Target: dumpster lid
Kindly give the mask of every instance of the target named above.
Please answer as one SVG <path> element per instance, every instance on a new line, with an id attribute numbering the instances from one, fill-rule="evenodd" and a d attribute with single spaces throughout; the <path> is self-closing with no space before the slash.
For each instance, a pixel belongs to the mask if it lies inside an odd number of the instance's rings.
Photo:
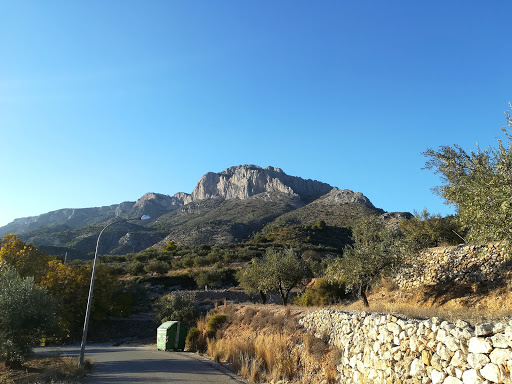
<path id="1" fill-rule="evenodd" d="M 168 321 L 163 323 L 157 328 L 160 329 L 167 329 L 178 323 L 178 321 Z"/>

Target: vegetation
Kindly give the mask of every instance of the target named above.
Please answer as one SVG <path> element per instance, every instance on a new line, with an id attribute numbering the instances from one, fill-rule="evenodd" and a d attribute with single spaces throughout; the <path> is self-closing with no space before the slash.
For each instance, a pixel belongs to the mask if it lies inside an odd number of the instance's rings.
<path id="1" fill-rule="evenodd" d="M 56 311 L 55 300 L 48 296 L 46 290 L 35 285 L 33 277 L 21 277 L 15 269 L 7 267 L 0 270 L 0 353 L 5 359 L 5 366 L 19 366 L 32 351 L 32 347 L 45 335 L 50 335 L 56 330 Z"/>
<path id="2" fill-rule="evenodd" d="M 512 118 L 509 111 L 505 115 L 508 128 L 501 128 L 506 138 L 506 144 L 501 139 L 497 139 L 497 146 L 483 149 L 477 146 L 476 150 L 466 151 L 458 145 L 450 146 L 443 146 L 438 150 L 428 149 L 424 154 L 429 159 L 426 163 L 426 167 L 441 175 L 443 184 L 435 189 L 436 193 L 445 199 L 447 203 L 456 207 L 459 220 L 463 228 L 467 230 L 467 235 L 469 240 L 478 242 L 507 240 L 510 245 L 512 238 L 512 209 L 512 159 Z"/>
<path id="3" fill-rule="evenodd" d="M 353 233 L 354 245 L 346 248 L 342 259 L 336 259 L 332 261 L 327 270 L 327 276 L 332 281 L 339 281 L 345 283 L 349 289 L 356 290 L 361 297 L 365 306 L 369 306 L 368 300 L 366 294 L 369 287 L 383 276 L 392 270 L 400 264 L 403 243 L 398 241 L 398 234 L 389 227 L 377 216 L 369 216 L 360 220 L 354 228 Z"/>
<path id="4" fill-rule="evenodd" d="M 305 283 L 307 279 L 312 277 L 311 269 L 307 263 L 290 248 L 285 250 L 269 249 L 262 261 L 256 261 L 248 268 L 240 272 L 238 276 L 241 286 L 249 293 L 255 292 L 260 292 L 263 299 L 265 294 L 270 291 L 278 292 L 284 305 L 288 305 L 288 300 L 291 290 Z"/>
<path id="5" fill-rule="evenodd" d="M 86 359 L 82 367 L 77 367 L 77 362 L 75 357 L 52 356 L 53 357 L 36 356 L 28 358 L 20 369 L 13 369 L 4 366 L 0 366 L 0 383 L 9 384 L 55 383 L 61 384 L 68 383 L 81 383 L 83 378 L 91 368 L 91 362 Z"/>
<path id="6" fill-rule="evenodd" d="M 295 317 L 289 310 L 277 312 L 264 309 L 257 310 L 251 307 L 238 308 L 229 305 L 217 308 L 216 313 L 225 315 L 227 319 L 223 326 L 223 331 L 221 337 L 207 339 L 207 354 L 216 361 L 227 361 L 239 375 L 254 383 L 283 381 L 290 382 L 296 382 L 306 380 L 313 383 L 334 383 L 337 375 L 336 366 L 339 362 L 340 355 L 337 348 L 330 346 L 326 341 L 303 332 L 298 325 Z M 196 334 L 202 334 L 203 322 L 198 322 Z"/>
<path id="7" fill-rule="evenodd" d="M 331 281 L 324 277 L 315 280 L 313 285 L 307 287 L 304 293 L 293 300 L 294 304 L 302 306 L 325 306 L 334 304 L 346 296 L 346 289 L 345 284 L 339 281 Z"/>
<path id="8" fill-rule="evenodd" d="M 402 220 L 400 228 L 413 250 L 417 250 L 444 245 L 455 245 L 463 241 L 461 234 L 464 235 L 464 233 L 458 224 L 455 216 L 449 216 L 443 217 L 439 214 L 435 215 L 431 214 L 425 209 L 420 213 L 414 211 L 414 217 L 409 220 Z"/>
<path id="9" fill-rule="evenodd" d="M 164 296 L 157 301 L 154 307 L 157 319 L 160 323 L 167 321 L 178 321 L 186 324 L 189 326 L 193 325 L 199 316 L 199 312 L 192 301 L 184 294 L 180 292 L 174 292 Z"/>
<path id="10" fill-rule="evenodd" d="M 34 277 L 35 281 L 39 282 L 46 269 L 46 265 L 50 259 L 49 256 L 41 252 L 32 245 L 24 243 L 12 234 L 6 234 L 0 242 L 0 263 L 8 265 L 16 269 L 19 274 L 23 277 Z"/>

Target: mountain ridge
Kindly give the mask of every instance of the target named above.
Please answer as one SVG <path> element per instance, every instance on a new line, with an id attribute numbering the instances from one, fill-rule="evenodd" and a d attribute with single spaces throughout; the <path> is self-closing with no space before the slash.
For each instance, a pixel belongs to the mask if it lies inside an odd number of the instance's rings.
<path id="1" fill-rule="evenodd" d="M 240 241 L 263 229 L 267 225 L 310 225 L 317 220 L 323 220 L 333 226 L 347 226 L 355 218 L 369 214 L 381 214 L 385 211 L 374 206 L 368 198 L 361 193 L 335 187 L 319 181 L 287 175 L 282 169 L 270 166 L 265 168 L 254 165 L 241 165 L 228 168 L 221 172 L 209 172 L 202 176 L 191 193 L 178 192 L 173 195 L 150 192 L 145 194 L 134 202 L 127 202 L 101 207 L 56 210 L 37 216 L 17 219 L 0 229 L 0 234 L 13 233 L 26 241 L 39 245 L 59 247 L 82 247 L 84 252 L 91 248 L 92 239 L 97 235 L 97 229 L 116 218 L 122 219 L 150 215 L 152 220 L 134 223 L 131 227 L 114 226 L 109 229 L 109 245 L 104 252 L 115 252 L 139 251 L 150 246 L 160 246 L 171 240 L 184 244 L 225 243 Z"/>

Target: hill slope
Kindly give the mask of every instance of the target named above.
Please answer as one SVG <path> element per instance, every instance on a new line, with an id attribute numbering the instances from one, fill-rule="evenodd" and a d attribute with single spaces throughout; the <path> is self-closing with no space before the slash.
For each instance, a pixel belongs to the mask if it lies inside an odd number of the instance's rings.
<path id="1" fill-rule="evenodd" d="M 144 195 L 135 202 L 127 202 L 105 207 L 74 209 L 63 209 L 38 216 L 18 219 L 0 229 L 0 235 L 12 232 L 25 241 L 56 251 L 72 249 L 85 253 L 93 252 L 95 245 L 95 240 L 102 227 L 113 221 L 150 214 L 151 220 L 142 222 L 118 224 L 110 228 L 102 240 L 101 253 L 119 253 L 136 252 L 152 246 L 159 246 L 170 240 L 183 244 L 200 244 L 229 243 L 248 239 L 251 235 L 260 231 L 269 223 L 275 226 L 311 225 L 321 219 L 330 226 L 340 228 L 348 226 L 356 218 L 370 214 L 382 214 L 384 210 L 376 208 L 362 193 L 339 189 L 318 181 L 288 175 L 278 168 L 271 167 L 263 168 L 252 165 L 242 165 L 229 168 L 219 173 L 209 172 L 200 179 L 191 194 L 181 192 L 173 195 L 150 193 Z"/>

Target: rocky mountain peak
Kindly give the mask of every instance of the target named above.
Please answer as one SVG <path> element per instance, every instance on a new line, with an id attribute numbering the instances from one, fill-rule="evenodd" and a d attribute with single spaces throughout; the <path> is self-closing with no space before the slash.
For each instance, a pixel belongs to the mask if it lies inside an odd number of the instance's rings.
<path id="1" fill-rule="evenodd" d="M 333 203 L 339 205 L 339 204 L 356 203 L 364 205 L 370 208 L 375 208 L 369 199 L 360 192 L 353 192 L 352 190 L 344 189 L 342 190 L 336 187 L 334 187 L 322 200 L 322 202 L 327 203 Z"/>
<path id="2" fill-rule="evenodd" d="M 216 197 L 221 197 L 225 199 L 234 199 L 232 198 L 244 199 L 265 192 L 278 192 L 299 195 L 303 200 L 308 201 L 319 197 L 329 192 L 332 188 L 330 185 L 313 180 L 287 175 L 280 168 L 270 167 L 263 168 L 253 165 L 241 165 L 229 168 L 219 173 L 210 172 L 204 175 L 199 181 L 191 195 L 192 200 L 201 200 Z"/>

